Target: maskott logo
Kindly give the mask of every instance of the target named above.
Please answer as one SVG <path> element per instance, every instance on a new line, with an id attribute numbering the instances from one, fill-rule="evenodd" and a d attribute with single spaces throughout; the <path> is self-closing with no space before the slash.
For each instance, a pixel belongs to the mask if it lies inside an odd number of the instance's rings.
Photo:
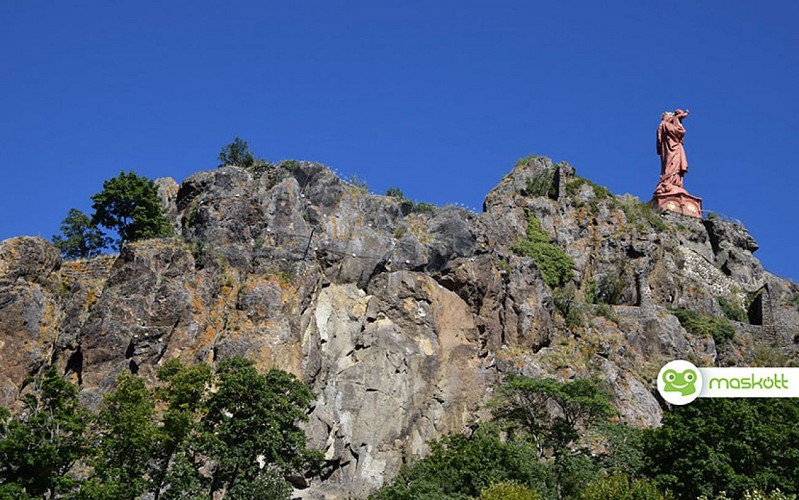
<path id="1" fill-rule="evenodd" d="M 689 368 L 680 373 L 679 373 L 672 369 L 666 370 L 663 375 L 664 387 L 664 391 L 671 392 L 679 392 L 684 396 L 688 396 L 696 392 L 697 371 Z"/>
<path id="2" fill-rule="evenodd" d="M 658 375 L 657 386 L 660 393 L 664 400 L 672 404 L 681 405 L 688 404 L 698 397 L 702 386 L 702 375 L 698 368 L 688 361 L 680 360 L 676 360 L 668 363 L 661 369 Z"/>

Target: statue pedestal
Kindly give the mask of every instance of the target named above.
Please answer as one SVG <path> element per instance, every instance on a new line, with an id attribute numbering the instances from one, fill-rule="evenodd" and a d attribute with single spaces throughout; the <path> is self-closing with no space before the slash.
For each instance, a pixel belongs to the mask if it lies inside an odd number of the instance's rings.
<path id="1" fill-rule="evenodd" d="M 702 199 L 689 194 L 686 192 L 678 193 L 660 194 L 653 195 L 652 204 L 663 210 L 667 210 L 689 216 L 700 218 L 702 217 Z"/>

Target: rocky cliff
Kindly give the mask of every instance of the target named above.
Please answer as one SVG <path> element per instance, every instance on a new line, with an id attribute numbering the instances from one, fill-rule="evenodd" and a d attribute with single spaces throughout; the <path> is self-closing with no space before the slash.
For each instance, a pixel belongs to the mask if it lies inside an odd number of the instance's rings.
<path id="1" fill-rule="evenodd" d="M 621 418 L 638 425 L 658 425 L 664 404 L 655 394 L 654 376 L 665 361 L 680 357 L 704 365 L 787 363 L 795 359 L 799 340 L 799 287 L 765 271 L 753 254 L 758 246 L 742 225 L 713 216 L 702 220 L 657 212 L 630 196 L 618 197 L 576 175 L 572 167 L 538 157 L 522 161 L 486 197 L 483 214 L 454 207 L 421 207 L 401 198 L 374 195 L 344 181 L 319 163 L 288 162 L 261 174 L 230 166 L 195 174 L 179 185 L 170 179 L 158 180 L 163 202 L 180 238 L 141 241 L 123 246 L 119 254 L 78 261 L 63 261 L 54 247 L 38 238 L 20 237 L 0 242 L 0 403 L 13 408 L 26 389 L 26 378 L 51 361 L 80 384 L 82 400 L 95 407 L 121 371 L 130 370 L 151 380 L 160 363 L 173 357 L 210 362 L 235 354 L 252 358 L 260 369 L 279 367 L 301 376 L 318 395 L 307 429 L 311 445 L 324 451 L 324 474 L 298 493 L 306 497 L 365 496 L 395 474 L 402 463 L 427 451 L 427 442 L 449 432 L 461 432 L 482 418 L 481 408 L 504 373 L 564 379 L 594 375 L 610 382 Z M 537 218 L 550 240 L 573 259 L 575 271 L 566 285 L 548 288 L 536 263 L 511 248 L 525 233 L 529 217 Z M 721 318 L 727 307 L 745 311 L 729 341 L 687 332 L 670 310 L 678 307 Z"/>

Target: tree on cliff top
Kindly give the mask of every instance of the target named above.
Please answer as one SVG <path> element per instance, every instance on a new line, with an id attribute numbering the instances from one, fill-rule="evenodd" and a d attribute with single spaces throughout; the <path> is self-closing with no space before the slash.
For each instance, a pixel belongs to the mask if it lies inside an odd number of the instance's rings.
<path id="1" fill-rule="evenodd" d="M 146 238 L 170 236 L 172 232 L 170 223 L 165 217 L 154 182 L 133 172 L 122 171 L 120 175 L 104 182 L 102 191 L 92 196 L 94 213 L 92 217 L 92 222 L 116 231 L 119 235 L 122 243 Z"/>
<path id="2" fill-rule="evenodd" d="M 235 137 L 233 142 L 223 147 L 219 153 L 218 158 L 221 163 L 220 166 L 233 165 L 245 168 L 251 168 L 256 164 L 256 160 L 253 154 L 249 151 L 248 144 L 246 141 L 237 136 Z"/>
<path id="3" fill-rule="evenodd" d="M 248 170 L 255 179 L 259 178 L 266 173 L 273 177 L 274 175 L 276 166 L 265 159 L 255 157 L 250 150 L 246 141 L 237 136 L 233 142 L 223 147 L 218 156 L 220 163 L 219 168 L 230 165 L 235 166 Z"/>
<path id="4" fill-rule="evenodd" d="M 110 238 L 106 237 L 100 229 L 92 222 L 90 217 L 79 210 L 72 208 L 60 226 L 63 236 L 55 235 L 52 239 L 53 243 L 61 252 L 64 257 L 69 259 L 90 258 L 99 255 L 102 250 L 111 243 Z"/>

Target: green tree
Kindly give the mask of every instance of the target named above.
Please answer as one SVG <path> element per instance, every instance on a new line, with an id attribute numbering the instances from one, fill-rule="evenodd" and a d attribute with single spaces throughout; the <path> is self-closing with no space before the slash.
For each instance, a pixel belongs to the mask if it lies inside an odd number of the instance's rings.
<path id="1" fill-rule="evenodd" d="M 248 170 L 255 179 L 260 179 L 265 173 L 269 179 L 269 184 L 271 188 L 277 181 L 279 171 L 286 170 L 290 170 L 296 167 L 298 162 L 292 160 L 281 162 L 276 166 L 272 164 L 267 160 L 255 157 L 249 150 L 247 142 L 236 136 L 233 142 L 222 148 L 218 156 L 220 163 L 219 168 L 230 165 L 240 167 Z"/>
<path id="2" fill-rule="evenodd" d="M 400 189 L 395 187 L 390 187 L 392 188 L 388 188 L 385 195 L 389 197 L 397 198 L 401 200 L 405 200 L 406 199 L 403 193 Z"/>
<path id="3" fill-rule="evenodd" d="M 747 490 L 780 491 L 790 494 L 799 493 L 797 474 L 799 470 L 799 428 L 795 425 L 799 418 L 799 401 L 792 399 L 700 399 L 688 405 L 676 407 L 664 415 L 663 426 L 649 431 L 645 443 L 647 468 L 661 487 L 670 489 L 683 498 L 695 498 L 701 495 L 713 496 L 723 491 L 740 498 Z"/>
<path id="4" fill-rule="evenodd" d="M 745 492 L 742 498 L 744 500 L 797 500 L 797 495 L 793 494 L 786 494 L 780 491 L 766 492 L 758 490 L 754 490 Z M 711 498 L 706 496 L 701 496 L 696 500 L 733 500 L 733 498 L 728 496 L 726 492 L 723 492 Z M 734 500 L 740 500 L 737 496 Z"/>
<path id="5" fill-rule="evenodd" d="M 11 419 L 7 410 L 2 411 L 3 423 L 0 427 L 0 495 L 7 495 L 16 498 L 28 495 L 53 497 L 71 492 L 78 483 L 69 473 L 75 463 L 86 454 L 85 433 L 89 417 L 86 411 L 79 407 L 76 387 L 59 376 L 55 367 L 50 366 L 32 380 L 33 390 L 23 398 L 24 409 L 19 419 Z"/>
<path id="6" fill-rule="evenodd" d="M 539 379 L 517 376 L 509 379 L 500 391 L 500 396 L 495 405 L 493 413 L 495 417 L 509 424 L 511 428 L 522 431 L 532 437 L 542 458 L 548 448 L 555 454 L 562 452 L 579 438 L 580 434 L 578 428 L 588 429 L 608 421 L 613 414 L 613 409 L 610 403 L 610 393 L 602 387 L 598 379 L 577 379 L 571 382 L 563 382 L 552 379 Z M 555 412 L 549 409 L 554 406 Z"/>
<path id="7" fill-rule="evenodd" d="M 184 452 L 187 448 L 186 441 L 192 437 L 200 419 L 207 409 L 207 397 L 213 374 L 210 366 L 202 363 L 189 366 L 185 366 L 176 358 L 166 362 L 156 373 L 163 385 L 156 392 L 158 399 L 167 405 L 162 416 L 161 439 L 156 453 L 153 477 L 153 492 L 156 499 L 160 497 L 160 492 L 165 485 L 169 483 L 171 492 L 167 497 L 173 497 L 178 492 L 199 491 L 203 483 L 200 476 L 190 466 L 190 461 Z M 175 468 L 171 467 L 176 455 L 180 462 Z"/>
<path id="8" fill-rule="evenodd" d="M 610 400 L 610 394 L 597 379 L 577 379 L 571 382 L 562 382 L 552 379 L 536 379 L 518 376 L 509 379 L 500 391 L 499 397 L 494 404 L 494 417 L 507 424 L 510 430 L 530 438 L 535 444 L 539 458 L 553 457 L 553 469 L 557 482 L 558 498 L 577 490 L 599 470 L 597 464 L 586 458 L 587 450 L 576 446 L 581 430 L 591 431 L 601 424 L 607 423 L 614 412 Z"/>
<path id="9" fill-rule="evenodd" d="M 62 221 L 61 228 L 63 236 L 54 235 L 52 239 L 53 243 L 61 252 L 63 257 L 71 259 L 96 257 L 111 242 L 90 218 L 79 210 L 73 208 L 69 210 L 67 217 Z"/>
<path id="10" fill-rule="evenodd" d="M 589 483 L 579 495 L 579 500 L 665 500 L 669 497 L 658 490 L 657 486 L 649 480 L 645 479 L 631 479 L 627 476 L 623 474 L 612 474 L 614 475 L 604 476 Z"/>
<path id="11" fill-rule="evenodd" d="M 503 440 L 497 427 L 493 425 L 483 425 L 469 437 L 459 434 L 450 435 L 432 444 L 430 455 L 401 470 L 397 477 L 378 492 L 377 498 L 385 500 L 442 499 L 467 499 L 475 497 L 495 483 L 514 483 L 531 487 L 541 492 L 551 493 L 552 479 L 546 466 L 538 461 L 535 450 L 524 441 L 515 440 L 512 436 Z"/>
<path id="12" fill-rule="evenodd" d="M 479 500 L 543 500 L 541 496 L 537 491 L 526 486 L 513 483 L 495 483 L 480 492 Z"/>
<path id="13" fill-rule="evenodd" d="M 209 480 L 199 472 L 197 464 L 201 462 L 201 458 L 197 456 L 190 456 L 188 450 L 191 446 L 187 446 L 174 454 L 171 460 L 167 474 L 163 483 L 166 488 L 157 490 L 157 498 L 164 500 L 193 500 L 207 497 L 208 486 Z"/>
<path id="14" fill-rule="evenodd" d="M 142 379 L 130 373 L 125 372 L 118 377 L 115 391 L 106 396 L 98 416 L 96 455 L 93 461 L 95 472 L 94 477 L 85 483 L 81 493 L 85 498 L 100 499 L 134 499 L 143 494 L 147 486 L 150 469 L 149 464 L 155 453 L 157 444 L 161 436 L 155 422 L 154 398 Z"/>
<path id="15" fill-rule="evenodd" d="M 216 374 L 205 364 L 185 366 L 176 360 L 166 362 L 157 373 L 161 385 L 154 391 L 149 389 L 141 378 L 127 372 L 118 376 L 116 389 L 105 397 L 99 413 L 91 423 L 87 412 L 78 405 L 77 387 L 61 379 L 52 366 L 32 381 L 34 389 L 25 399 L 26 406 L 20 418 L 14 419 L 6 408 L 0 408 L 0 499 L 67 496 L 95 500 L 135 499 L 147 493 L 164 500 L 207 498 L 222 490 L 232 500 L 254 498 L 289 499 L 292 488 L 284 476 L 310 470 L 322 458 L 318 452 L 307 449 L 304 432 L 298 427 L 315 395 L 291 374 L 276 369 L 260 376 L 250 361 L 238 357 L 219 363 Z M 88 477 L 79 484 L 71 472 L 77 462 L 79 471 L 89 472 Z"/>
<path id="16" fill-rule="evenodd" d="M 104 182 L 102 191 L 92 196 L 94 213 L 92 217 L 92 223 L 101 225 L 118 233 L 122 243 L 146 238 L 171 236 L 172 232 L 171 224 L 164 215 L 162 206 L 154 182 L 133 172 L 122 171 L 120 175 Z"/>
<path id="17" fill-rule="evenodd" d="M 202 437 L 199 441 L 203 454 L 215 464 L 210 494 L 225 489 L 232 491 L 254 491 L 268 482 L 263 475 L 269 465 L 281 474 L 301 472 L 315 464 L 321 458 L 318 452 L 307 449 L 305 433 L 297 424 L 307 419 L 307 407 L 315 398 L 311 390 L 292 375 L 281 370 L 272 370 L 264 375 L 259 374 L 251 362 L 243 358 L 235 357 L 222 361 L 218 366 L 216 380 L 217 390 L 208 400 L 208 412 L 202 423 Z"/>
<path id="18" fill-rule="evenodd" d="M 221 162 L 220 166 L 232 165 L 244 168 L 251 168 L 255 165 L 257 161 L 254 156 L 249 150 L 247 142 L 236 136 L 233 142 L 223 147 L 218 156 L 218 160 Z"/>
<path id="19" fill-rule="evenodd" d="M 229 491 L 226 496 L 226 499 L 233 500 L 249 500 L 256 499 L 287 500 L 291 499 L 292 487 L 283 477 L 283 472 L 279 468 L 271 466 L 267 466 L 256 474 L 253 478 L 246 481 L 238 481 Z"/>
<path id="20" fill-rule="evenodd" d="M 605 438 L 607 453 L 601 457 L 602 468 L 611 473 L 625 474 L 630 477 L 640 476 L 645 467 L 644 440 L 646 433 L 643 429 L 622 423 L 608 423 L 599 427 L 600 432 Z"/>

